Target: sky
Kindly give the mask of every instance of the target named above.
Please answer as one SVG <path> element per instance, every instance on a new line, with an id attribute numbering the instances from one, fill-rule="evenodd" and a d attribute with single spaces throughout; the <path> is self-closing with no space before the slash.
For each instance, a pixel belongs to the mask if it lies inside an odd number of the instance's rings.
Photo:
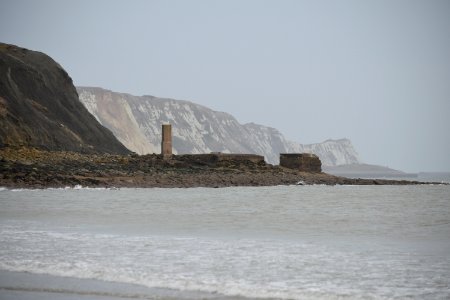
<path id="1" fill-rule="evenodd" d="M 279 129 L 288 139 L 302 143 L 315 143 L 330 139 L 349 138 L 363 161 L 409 172 L 430 171 L 450 171 L 450 0 L 377 0 L 253 1 L 249 0 L 185 1 L 41 0 L 0 0 L 0 41 L 47 53 L 60 63 L 78 86 L 95 86 L 136 95 L 151 95 L 192 101 L 234 115 L 240 123 L 254 122 Z"/>

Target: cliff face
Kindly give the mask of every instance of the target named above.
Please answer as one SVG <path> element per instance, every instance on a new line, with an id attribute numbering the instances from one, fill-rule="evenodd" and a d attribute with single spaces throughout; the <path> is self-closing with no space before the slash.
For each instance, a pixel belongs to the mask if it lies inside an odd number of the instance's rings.
<path id="1" fill-rule="evenodd" d="M 70 77 L 61 66 L 48 56 L 42 53 L 29 50 L 12 45 L 0 43 L 0 147 L 11 146 L 29 146 L 49 150 L 65 150 L 92 153 L 97 152 L 124 154 L 129 152 L 115 137 L 110 131 L 99 124 L 80 102 L 75 88 Z"/>
<path id="2" fill-rule="evenodd" d="M 313 153 L 318 155 L 324 165 L 329 166 L 334 166 L 352 164 L 359 164 L 360 162 L 358 156 L 358 154 L 354 148 L 350 140 L 346 139 L 341 139 L 337 140 L 327 140 L 321 143 L 309 144 L 292 144 L 292 152 L 309 153 Z"/>
<path id="3" fill-rule="evenodd" d="M 298 152 L 311 152 L 317 154 L 324 165 L 335 165 L 359 163 L 357 154 L 349 140 L 329 140 L 323 143 L 307 145 L 302 145 L 285 139 L 283 135 L 276 129 L 251 123 L 242 125 L 230 114 L 214 111 L 206 107 L 191 102 L 147 96 L 140 97 L 108 91 L 100 88 L 84 87 L 77 87 L 81 101 L 100 123 L 111 130 L 121 142 L 131 150 L 140 154 L 153 153 L 160 153 L 161 131 L 161 124 L 167 122 L 172 124 L 174 154 L 191 154 L 217 152 L 230 153 L 252 153 L 265 156 L 266 161 L 273 164 L 279 164 L 279 153 Z"/>

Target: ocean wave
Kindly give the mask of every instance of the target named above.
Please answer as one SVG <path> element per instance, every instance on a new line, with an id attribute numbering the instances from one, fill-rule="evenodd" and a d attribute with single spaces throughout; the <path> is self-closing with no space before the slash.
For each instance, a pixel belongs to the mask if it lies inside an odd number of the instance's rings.
<path id="1" fill-rule="evenodd" d="M 153 299 L 156 293 L 163 299 L 168 296 L 171 299 L 236 299 L 236 296 L 243 300 L 248 299 L 284 299 L 288 300 L 300 299 L 304 300 L 341 299 L 366 299 L 365 295 L 345 295 L 338 293 L 332 293 L 318 290 L 316 291 L 310 291 L 298 289 L 289 291 L 282 291 L 270 290 L 263 287 L 251 284 L 245 284 L 241 281 L 237 281 L 233 283 L 219 283 L 212 285 L 205 282 L 194 282 L 187 280 L 169 280 L 167 277 L 160 280 L 148 280 L 131 277 L 116 275 L 99 276 L 98 274 L 93 275 L 88 273 L 61 272 L 49 270 L 17 268 L 11 268 L 7 269 L 1 268 L 6 271 L 25 273 L 39 275 L 48 275 L 63 278 L 66 280 L 74 279 L 89 280 L 98 280 L 104 283 L 113 285 L 116 284 L 123 286 L 125 284 L 136 286 L 141 286 L 149 289 L 151 293 L 138 293 L 106 291 L 98 290 L 83 290 L 83 285 L 78 284 L 69 289 L 61 288 L 48 288 L 36 287 L 20 286 L 9 287 L 0 285 L 0 289 L 5 290 L 32 292 L 63 293 L 78 296 L 99 296 L 138 299 Z M 286 285 L 280 282 L 280 287 Z"/>
<path id="2" fill-rule="evenodd" d="M 16 188 L 0 187 L 0 192 L 7 191 L 15 192 L 34 191 L 43 191 L 47 190 L 52 191 L 77 190 L 119 190 L 122 188 L 116 187 L 92 187 L 79 185 L 75 185 L 75 186 L 56 187 L 42 188 Z"/>
<path id="3" fill-rule="evenodd" d="M 225 191 L 208 189 L 190 190 L 125 189 L 120 192 L 81 192 L 77 190 L 31 194 L 1 193 L 3 207 L 0 211 L 0 269 L 140 285 L 152 288 L 174 289 L 181 292 L 200 291 L 214 295 L 241 296 L 251 298 L 329 299 L 338 298 L 352 299 L 363 298 L 387 299 L 398 298 L 449 298 L 450 264 L 448 235 L 449 227 L 444 221 L 449 219 L 448 187 L 417 186 L 411 187 L 292 187 L 231 188 Z"/>
<path id="4" fill-rule="evenodd" d="M 150 288 L 174 289 L 183 292 L 197 291 L 214 294 L 252 298 L 304 299 L 359 299 L 373 292 L 376 298 L 400 298 L 417 292 L 416 287 L 426 282 L 432 284 L 427 277 L 418 275 L 424 270 L 425 264 L 417 264 L 417 259 L 409 254 L 395 253 L 391 251 L 385 254 L 381 248 L 374 252 L 343 251 L 332 247 L 302 242 L 249 239 L 237 239 L 223 240 L 214 238 L 159 236 L 130 236 L 126 235 L 34 230 L 10 226 L 0 231 L 0 252 L 4 255 L 0 261 L 0 269 L 18 272 L 24 272 L 140 285 Z M 434 263 L 426 262 L 427 270 L 440 270 L 447 273 L 446 261 Z M 435 287 L 432 292 L 442 295 L 446 292 Z M 370 273 L 365 269 L 370 265 Z M 389 287 L 383 283 L 389 281 Z M 409 274 L 417 274 L 413 278 Z"/>

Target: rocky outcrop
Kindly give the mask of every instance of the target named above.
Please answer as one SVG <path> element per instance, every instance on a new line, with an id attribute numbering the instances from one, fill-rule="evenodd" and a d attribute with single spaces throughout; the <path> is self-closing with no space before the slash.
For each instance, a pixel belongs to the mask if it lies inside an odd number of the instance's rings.
<path id="1" fill-rule="evenodd" d="M 74 186 L 78 185 L 93 187 L 215 187 L 238 186 L 254 186 L 322 184 L 332 185 L 339 184 L 360 184 L 364 185 L 385 184 L 419 184 L 419 182 L 384 180 L 374 179 L 352 179 L 321 173 L 302 172 L 297 170 L 264 164 L 260 157 L 233 156 L 208 154 L 200 155 L 174 155 L 169 158 L 154 154 L 140 156 L 136 155 L 82 154 L 77 152 L 55 151 L 51 152 L 28 148 L 0 148 L 0 187 L 17 188 L 41 188 Z"/>
<path id="2" fill-rule="evenodd" d="M 323 164 L 332 166 L 344 164 L 359 163 L 358 155 L 348 139 L 336 140 L 328 140 L 323 143 L 304 145 L 287 140 L 277 129 L 252 123 L 246 124 L 240 124 L 232 115 L 222 112 L 218 112 L 192 102 L 148 96 L 139 97 L 128 94 L 118 93 L 99 88 L 87 87 L 77 87 L 81 101 L 100 123 L 111 130 L 125 146 L 139 154 L 160 153 L 161 131 L 161 123 L 172 123 L 173 145 L 174 153 L 183 154 L 194 154 L 215 152 L 230 153 L 252 153 L 264 156 L 267 162 L 274 164 L 279 164 L 279 153 L 297 153 L 310 152 L 318 155 Z"/>
<path id="3" fill-rule="evenodd" d="M 100 124 L 96 120 L 79 101 L 78 95 L 70 77 L 62 67 L 47 55 L 8 44 L 0 43 L 0 147 L 16 147 L 25 146 L 51 150 L 66 150 L 90 153 L 111 153 L 124 154 L 129 152 L 115 137 L 111 132 Z"/>

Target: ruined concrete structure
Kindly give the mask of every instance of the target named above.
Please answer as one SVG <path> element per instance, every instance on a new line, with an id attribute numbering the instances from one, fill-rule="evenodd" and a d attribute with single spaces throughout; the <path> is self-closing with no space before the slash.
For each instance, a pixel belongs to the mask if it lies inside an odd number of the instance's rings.
<path id="1" fill-rule="evenodd" d="M 176 163 L 179 165 L 193 165 L 219 167 L 228 167 L 232 168 L 236 166 L 251 165 L 258 165 L 262 166 L 267 164 L 265 163 L 264 156 L 253 154 L 239 154 L 229 153 L 213 152 L 209 154 L 192 154 L 176 155 Z M 280 153 L 280 166 L 305 172 L 321 172 L 321 162 L 318 156 L 310 153 Z M 175 161 L 172 156 L 172 133 L 170 124 L 162 124 L 162 130 L 161 153 L 166 162 L 171 163 Z"/>
<path id="2" fill-rule="evenodd" d="M 294 169 L 306 172 L 317 172 L 317 173 L 321 172 L 321 162 L 318 156 L 314 154 L 306 153 L 280 153 L 280 166 L 292 169 Z"/>
<path id="3" fill-rule="evenodd" d="M 185 162 L 191 165 L 195 165 L 215 167 L 226 167 L 231 168 L 238 167 L 246 165 L 247 166 L 262 166 L 266 165 L 265 161 L 263 156 L 259 155 L 251 154 L 231 154 L 219 153 L 215 153 L 205 154 L 191 154 L 177 155 L 177 161 Z"/>
<path id="4" fill-rule="evenodd" d="M 161 154 L 165 157 L 170 157 L 172 154 L 172 136 L 171 125 L 169 124 L 163 124 L 162 127 L 162 135 L 161 150 Z"/>
<path id="5" fill-rule="evenodd" d="M 209 154 L 191 154 L 177 155 L 177 159 L 195 162 L 201 164 L 215 165 L 220 164 L 224 162 L 237 163 L 237 164 L 250 162 L 251 163 L 260 164 L 265 164 L 264 157 L 260 155 L 252 154 L 233 154 L 217 152 L 213 152 Z M 162 130 L 161 153 L 165 159 L 170 159 L 172 156 L 172 135 L 171 124 L 162 124 Z"/>

